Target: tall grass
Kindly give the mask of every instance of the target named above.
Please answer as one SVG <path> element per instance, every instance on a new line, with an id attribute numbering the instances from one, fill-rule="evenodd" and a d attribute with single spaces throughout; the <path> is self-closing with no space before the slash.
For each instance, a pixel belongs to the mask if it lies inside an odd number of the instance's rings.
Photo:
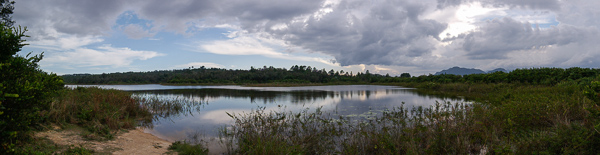
<path id="1" fill-rule="evenodd" d="M 78 87 L 74 89 L 65 89 L 61 94 L 51 105 L 51 107 L 47 114 L 49 122 L 56 123 L 60 125 L 75 124 L 83 127 L 93 133 L 86 136 L 93 139 L 100 138 L 112 139 L 115 132 L 121 129 L 132 129 L 141 123 L 151 121 L 151 114 L 147 109 L 140 106 L 140 99 L 134 98 L 131 93 L 112 89 L 103 89 L 95 87 Z"/>
<path id="2" fill-rule="evenodd" d="M 430 93 L 439 93 L 443 91 L 474 98 L 477 102 L 471 104 L 442 102 L 430 107 L 400 107 L 386 111 L 374 119 L 352 119 L 344 117 L 336 117 L 318 110 L 314 112 L 266 112 L 262 109 L 244 114 L 230 114 L 236 123 L 220 130 L 221 137 L 231 153 L 248 154 L 486 154 L 490 153 L 507 154 L 594 154 L 600 152 L 600 118 L 588 110 L 598 108 L 598 104 L 586 98 L 580 87 L 573 83 L 550 86 L 491 84 L 442 84 L 434 87 Z"/>
<path id="3" fill-rule="evenodd" d="M 181 115 L 187 116 L 192 114 L 197 111 L 201 110 L 206 102 L 196 101 L 192 98 L 188 98 L 176 96 L 175 98 L 171 97 L 162 97 L 154 95 L 142 94 L 137 94 L 132 97 L 140 100 L 142 108 L 147 110 L 155 116 L 155 118 L 164 118 L 175 117 Z"/>

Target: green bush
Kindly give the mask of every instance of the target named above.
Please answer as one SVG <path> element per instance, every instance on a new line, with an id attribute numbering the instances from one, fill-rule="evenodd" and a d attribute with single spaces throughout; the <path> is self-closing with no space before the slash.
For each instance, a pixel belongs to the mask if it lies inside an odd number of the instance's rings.
<path id="1" fill-rule="evenodd" d="M 54 74 L 49 74 L 39 69 L 38 62 L 42 59 L 43 55 L 38 55 L 30 57 L 13 56 L 26 44 L 22 44 L 22 37 L 26 37 L 24 33 L 26 29 L 11 27 L 0 25 L 0 81 L 0 152 L 4 152 L 13 150 L 14 146 L 21 141 L 28 138 L 28 132 L 41 123 L 45 118 L 41 111 L 48 109 L 51 99 L 57 90 L 64 88 L 63 79 Z"/>

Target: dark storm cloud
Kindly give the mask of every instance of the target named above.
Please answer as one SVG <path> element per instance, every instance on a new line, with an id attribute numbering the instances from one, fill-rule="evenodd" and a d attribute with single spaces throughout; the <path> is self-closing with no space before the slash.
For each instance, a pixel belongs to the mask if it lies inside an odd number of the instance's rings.
<path id="1" fill-rule="evenodd" d="M 359 1 L 361 2 L 343 2 L 333 9 L 333 12 L 325 15 L 320 18 L 312 16 L 305 22 L 293 22 L 287 23 L 288 28 L 286 29 L 267 31 L 292 44 L 311 50 L 333 55 L 340 64 L 345 65 L 368 64 L 390 65 L 404 63 L 399 58 L 406 57 L 417 57 L 430 52 L 433 48 L 434 44 L 430 42 L 440 34 L 446 27 L 446 25 L 432 20 L 425 20 L 418 18 L 426 8 L 426 5 L 409 3 L 404 1 L 385 1 L 374 3 Z M 364 10 L 364 12 L 356 12 L 356 10 Z"/>
<path id="2" fill-rule="evenodd" d="M 588 29 L 566 26 L 551 27 L 543 30 L 537 27 L 532 27 L 531 23 L 522 23 L 509 18 L 502 18 L 489 21 L 478 30 L 461 36 L 464 37 L 464 42 L 458 42 L 462 44 L 462 48 L 466 51 L 468 56 L 472 59 L 506 59 L 508 53 L 516 51 L 543 48 L 552 45 L 564 45 L 575 42 L 578 42 L 591 35 L 598 34 L 594 29 Z"/>

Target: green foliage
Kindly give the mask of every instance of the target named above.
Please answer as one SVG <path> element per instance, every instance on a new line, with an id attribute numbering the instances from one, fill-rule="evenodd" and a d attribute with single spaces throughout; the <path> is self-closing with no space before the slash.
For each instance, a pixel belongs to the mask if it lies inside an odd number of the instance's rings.
<path id="1" fill-rule="evenodd" d="M 186 141 L 178 141 L 171 144 L 168 149 L 176 152 L 181 155 L 204 155 L 208 154 L 208 149 L 203 146 L 204 145 L 198 144 L 192 144 Z"/>
<path id="2" fill-rule="evenodd" d="M 399 76 L 402 78 L 410 78 L 411 77 L 410 73 L 403 73 Z"/>
<path id="3" fill-rule="evenodd" d="M 313 67 L 307 66 L 299 66 L 295 65 L 288 70 L 284 68 L 278 68 L 270 67 L 256 68 L 252 67 L 250 70 L 230 70 L 215 68 L 193 68 L 178 70 L 169 70 L 146 72 L 133 72 L 121 73 L 99 74 L 94 75 L 86 74 L 62 75 L 66 83 L 79 84 L 139 84 L 158 83 L 181 84 L 258 84 L 271 83 L 294 84 L 327 83 L 353 82 L 370 83 L 383 81 L 395 78 L 376 74 L 365 74 L 359 73 L 355 75 L 346 72 L 342 74 L 333 70 L 327 71 L 325 69 L 319 70 Z"/>
<path id="4" fill-rule="evenodd" d="M 29 140 L 29 142 L 25 144 L 15 148 L 13 152 L 10 153 L 13 154 L 32 155 L 44 155 L 51 154 L 55 153 L 64 149 L 63 146 L 58 145 L 54 143 L 50 140 L 46 138 L 37 138 L 37 137 Z"/>
<path id="5" fill-rule="evenodd" d="M 26 28 L 16 27 L 10 27 L 3 24 L 0 24 L 0 62 L 5 64 L 8 59 L 13 57 L 13 55 L 20 51 L 22 47 L 26 45 L 22 43 L 26 40 L 24 40 L 20 38 L 27 37 L 24 33 L 28 30 Z"/>
<path id="6" fill-rule="evenodd" d="M 12 20 L 10 15 L 13 13 L 14 7 L 14 1 L 6 0 L 0 0 L 0 24 L 6 25 L 6 26 L 10 27 L 15 23 Z"/>
<path id="7" fill-rule="evenodd" d="M 56 91 L 62 89 L 64 86 L 62 79 L 58 76 L 54 74 L 49 74 L 39 69 L 38 62 L 42 59 L 43 55 L 38 55 L 31 57 L 12 56 L 23 46 L 21 37 L 25 37 L 24 33 L 25 29 L 17 28 L 11 28 L 1 25 L 0 40 L 2 40 L 0 44 L 0 101 L 0 152 L 9 151 L 13 149 L 15 144 L 17 144 L 28 137 L 28 132 L 43 122 L 46 117 L 41 111 L 48 109 L 52 97 L 56 95 Z"/>
<path id="8" fill-rule="evenodd" d="M 509 73 L 501 72 L 496 72 L 485 74 L 455 75 L 444 74 L 440 75 L 426 75 L 410 78 L 386 79 L 386 82 L 413 83 L 423 83 L 427 82 L 444 83 L 482 83 L 491 84 L 504 83 L 527 84 L 552 86 L 562 82 L 579 81 L 594 78 L 598 75 L 600 75 L 600 69 L 584 68 L 574 67 L 566 69 L 558 68 L 542 68 L 520 69 L 513 70 Z"/>

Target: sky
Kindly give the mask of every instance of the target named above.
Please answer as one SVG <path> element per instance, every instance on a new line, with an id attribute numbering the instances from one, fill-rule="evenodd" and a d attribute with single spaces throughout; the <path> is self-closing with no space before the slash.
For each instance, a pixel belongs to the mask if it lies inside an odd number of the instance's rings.
<path id="1" fill-rule="evenodd" d="M 16 0 L 13 18 L 18 25 L 27 27 L 29 37 L 20 55 L 44 53 L 44 58 L 40 63 L 42 70 L 56 74 L 101 73 L 182 69 L 201 66 L 231 69 L 249 69 L 253 67 L 273 66 L 277 68 L 289 68 L 294 65 L 301 65 L 356 73 L 368 70 L 372 73 L 396 75 L 407 72 L 414 76 L 430 74 L 455 66 L 488 70 L 499 68 L 508 69 L 542 67 L 586 67 L 597 68 L 600 64 L 600 12 L 598 0 L 175 0 L 169 1 L 157 0 Z"/>

